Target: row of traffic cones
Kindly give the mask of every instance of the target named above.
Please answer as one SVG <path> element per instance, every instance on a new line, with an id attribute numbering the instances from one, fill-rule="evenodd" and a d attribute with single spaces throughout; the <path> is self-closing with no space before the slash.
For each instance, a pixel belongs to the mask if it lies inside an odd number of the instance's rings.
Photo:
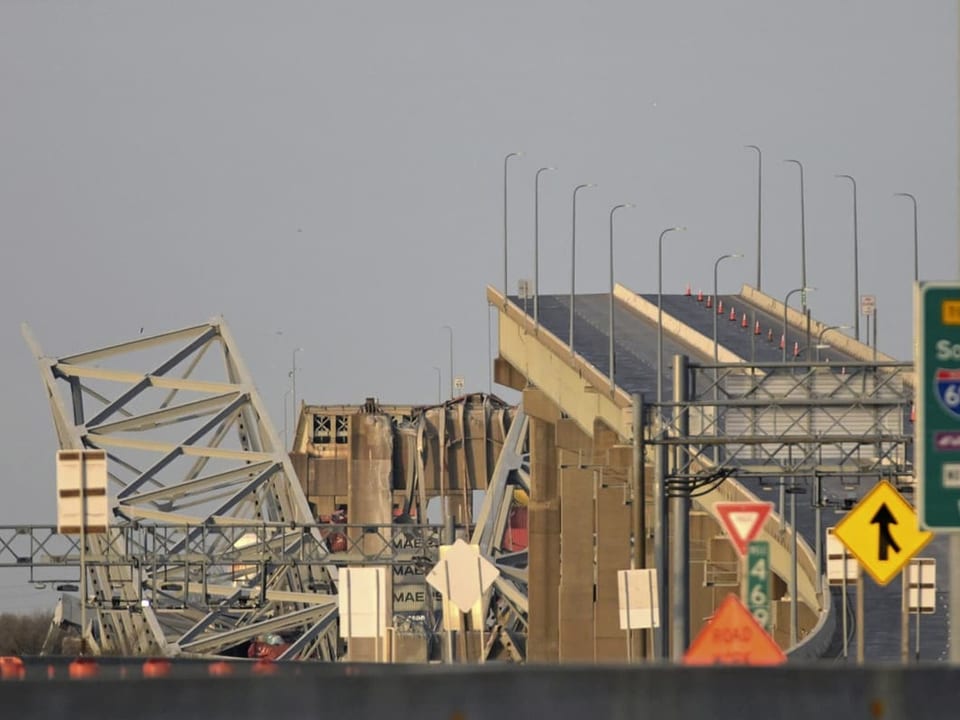
<path id="1" fill-rule="evenodd" d="M 709 295 L 705 296 L 701 288 L 696 296 L 698 302 L 704 302 L 705 297 L 705 307 L 709 308 L 713 307 L 713 296 Z M 747 313 L 743 312 L 740 319 L 740 327 L 746 330 L 749 326 Z M 718 298 L 716 308 L 718 315 L 724 315 L 723 300 Z M 759 321 L 755 321 L 753 330 L 754 336 L 760 336 L 762 333 Z M 731 321 L 737 321 L 737 314 L 735 308 L 730 308 L 728 319 Z M 799 357 L 800 353 L 799 342 L 794 342 L 793 351 L 793 358 Z M 773 329 L 768 329 L 767 338 L 768 342 L 773 342 L 775 337 Z M 782 332 L 781 334 L 779 345 L 780 350 L 784 349 L 786 340 Z M 685 293 L 686 296 L 692 296 L 692 288 L 688 283 Z"/>

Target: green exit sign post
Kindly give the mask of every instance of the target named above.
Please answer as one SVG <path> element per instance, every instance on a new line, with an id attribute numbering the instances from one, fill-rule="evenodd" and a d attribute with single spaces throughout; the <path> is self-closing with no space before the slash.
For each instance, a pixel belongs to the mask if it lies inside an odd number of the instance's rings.
<path id="1" fill-rule="evenodd" d="M 769 542 L 765 541 L 751 541 L 748 546 L 747 561 L 747 608 L 764 630 L 770 633 L 771 619 L 770 558 Z"/>
<path id="2" fill-rule="evenodd" d="M 920 286 L 916 305 L 916 392 L 917 412 L 915 434 L 915 456 L 918 484 L 918 509 L 921 528 L 938 531 L 960 531 L 960 283 L 927 283 Z"/>

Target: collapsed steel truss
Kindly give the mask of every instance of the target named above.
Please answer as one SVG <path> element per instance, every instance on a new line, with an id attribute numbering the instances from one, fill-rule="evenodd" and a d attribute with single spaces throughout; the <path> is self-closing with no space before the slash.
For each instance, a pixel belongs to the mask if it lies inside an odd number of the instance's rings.
<path id="1" fill-rule="evenodd" d="M 296 650 L 299 657 L 336 658 L 336 596 L 325 560 L 329 555 L 319 531 L 285 533 L 283 525 L 305 526 L 314 523 L 309 507 L 225 322 L 216 318 L 204 324 L 64 357 L 46 357 L 26 326 L 23 333 L 37 360 L 61 449 L 99 448 L 107 452 L 111 498 L 118 525 L 105 534 L 86 535 L 88 595 L 95 610 L 95 629 L 84 628 L 85 635 L 104 652 L 131 654 L 219 653 L 268 631 L 296 630 L 303 641 Z M 261 564 L 262 572 L 227 581 L 222 572 L 223 563 L 257 566 L 263 558 L 261 542 L 225 529 L 259 524 L 269 535 L 268 544 L 294 550 L 307 564 Z M 150 553 L 149 540 L 162 532 L 166 562 L 145 564 L 137 561 Z M 182 607 L 175 613 L 164 612 L 165 599 L 174 585 L 181 588 Z M 244 596 L 256 593 L 262 600 L 253 608 L 242 608 Z M 109 562 L 118 546 L 126 562 Z M 221 599 L 211 608 L 210 597 Z M 128 533 L 130 526 L 144 532 Z"/>
<path id="2" fill-rule="evenodd" d="M 23 333 L 38 362 L 61 449 L 99 448 L 107 452 L 112 505 L 116 519 L 106 533 L 85 535 L 87 605 L 94 610 L 95 625 L 84 629 L 89 643 L 100 651 L 124 654 L 219 654 L 232 652 L 265 633 L 283 633 L 294 639 L 282 658 L 337 660 L 343 650 L 337 638 L 336 568 L 348 565 L 434 565 L 442 529 L 424 524 L 356 527 L 316 524 L 287 454 L 281 446 L 224 320 L 216 319 L 205 324 L 65 357 L 45 357 L 26 325 Z M 505 552 L 503 537 L 515 488 L 530 491 L 526 419 L 521 410 L 513 421 L 472 538 L 502 572 L 488 606 L 496 630 L 488 635 L 487 653 L 523 660 L 526 622 L 526 552 Z M 49 573 L 80 565 L 80 540 L 48 526 L 0 527 L 0 567 L 29 568 L 34 583 L 57 582 Z M 346 550 L 331 553 L 324 538 L 333 532 L 347 540 Z M 422 477 L 425 448 L 422 421 L 416 474 Z M 410 486 L 424 487 L 419 477 Z"/>

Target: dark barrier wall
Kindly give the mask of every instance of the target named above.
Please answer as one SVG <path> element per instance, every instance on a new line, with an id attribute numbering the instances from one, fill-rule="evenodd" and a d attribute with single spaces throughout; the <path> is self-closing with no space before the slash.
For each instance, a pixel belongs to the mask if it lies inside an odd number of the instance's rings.
<path id="1" fill-rule="evenodd" d="M 281 667 L 274 675 L 254 677 L 246 672 L 222 678 L 179 676 L 158 679 L 30 680 L 0 682 L 0 703 L 5 719 L 66 718 L 73 720 L 101 720 L 105 718 L 237 720 L 276 720 L 326 717 L 429 720 L 434 718 L 471 720 L 528 717 L 537 720 L 596 720 L 615 718 L 743 720 L 776 718 L 814 720 L 824 719 L 957 718 L 960 670 L 944 666 L 842 668 L 835 666 L 759 668 L 651 668 L 595 667 L 451 668 L 409 666 L 390 669 L 368 666 L 313 666 L 298 664 Z"/>

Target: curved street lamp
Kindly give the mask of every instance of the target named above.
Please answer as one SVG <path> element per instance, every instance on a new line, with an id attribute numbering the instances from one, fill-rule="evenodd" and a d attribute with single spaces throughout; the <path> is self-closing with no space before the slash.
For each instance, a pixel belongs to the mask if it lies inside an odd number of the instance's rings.
<path id="1" fill-rule="evenodd" d="M 858 238 L 857 188 L 856 181 L 852 176 L 845 174 L 838 174 L 834 177 L 847 179 L 852 183 L 853 197 L 853 239 L 854 261 L 854 327 L 856 339 L 859 343 L 860 338 L 859 331 L 860 327 L 859 314 L 860 316 L 859 279 Z"/>
<path id="2" fill-rule="evenodd" d="M 617 210 L 624 208 L 635 208 L 633 203 L 622 203 L 612 207 L 609 213 L 609 321 L 608 325 L 609 345 L 608 351 L 609 355 L 609 377 L 611 396 L 615 395 L 615 377 L 614 334 L 614 215 Z"/>
<path id="3" fill-rule="evenodd" d="M 539 209 L 540 177 L 542 173 L 556 170 L 556 167 L 546 166 L 538 169 L 535 175 L 535 204 L 534 243 L 534 311 L 535 326 L 539 327 L 539 292 L 540 288 L 539 283 Z"/>
<path id="4" fill-rule="evenodd" d="M 569 309 L 569 331 L 568 338 L 571 356 L 574 354 L 574 331 L 575 297 L 576 242 L 577 224 L 576 220 L 577 210 L 577 195 L 580 190 L 590 188 L 597 187 L 592 183 L 578 184 L 573 190 L 572 211 L 572 237 L 571 252 L 572 256 L 571 269 L 571 283 Z"/>
<path id="5" fill-rule="evenodd" d="M 658 353 L 657 376 L 657 400 L 658 404 L 662 402 L 662 393 L 663 335 L 662 312 L 662 247 L 664 236 L 671 232 L 678 232 L 685 231 L 686 227 L 681 226 L 667 228 L 661 232 L 658 241 L 658 289 L 657 293 L 658 301 L 658 338 L 657 349 Z"/>
<path id="6" fill-rule="evenodd" d="M 744 145 L 745 149 L 752 149 L 756 151 L 758 160 L 757 181 L 757 266 L 756 289 L 761 291 L 761 280 L 762 220 L 762 153 L 760 148 L 755 145 Z"/>
<path id="7" fill-rule="evenodd" d="M 801 286 L 807 286 L 806 263 L 805 221 L 804 169 L 802 163 L 798 160 L 792 159 L 788 159 L 783 162 L 794 164 L 799 168 L 800 177 L 800 209 L 801 231 Z M 805 293 L 802 297 L 802 305 L 805 313 L 807 306 Z"/>
<path id="8" fill-rule="evenodd" d="M 916 284 L 919 280 L 919 261 L 918 238 L 918 226 L 917 199 L 913 194 L 904 192 L 893 193 L 895 197 L 907 197 L 912 201 L 913 207 L 914 250 L 914 281 Z"/>
<path id="9" fill-rule="evenodd" d="M 787 360 L 787 340 L 788 318 L 788 304 L 791 296 L 798 292 L 804 293 L 817 290 L 816 288 L 804 287 L 800 287 L 789 291 L 785 297 L 784 304 L 783 327 L 783 339 L 782 360 L 785 364 Z"/>
<path id="10" fill-rule="evenodd" d="M 714 266 L 713 278 L 714 282 L 713 287 L 713 300 L 714 306 L 717 306 L 718 298 L 718 268 L 721 262 L 727 259 L 741 258 L 744 256 L 740 253 L 735 253 L 731 254 L 726 254 L 722 255 L 715 261 Z M 713 312 L 713 348 L 714 362 L 718 363 L 718 313 Z"/>
<path id="11" fill-rule="evenodd" d="M 842 324 L 840 325 L 834 325 L 826 327 L 819 332 L 817 341 L 816 350 L 816 361 L 820 362 L 820 350 L 823 346 L 823 338 L 826 333 L 832 330 L 852 329 L 849 324 Z"/>
<path id="12" fill-rule="evenodd" d="M 508 174 L 508 163 L 511 158 L 517 158 L 522 157 L 524 153 L 520 152 L 511 152 L 506 155 L 504 159 L 504 175 L 503 186 L 504 194 L 503 211 L 504 229 L 503 233 L 504 245 L 504 256 L 503 260 L 504 268 L 504 297 L 506 298 L 509 292 L 508 279 L 508 214 L 507 216 L 508 200 L 507 184 Z"/>

